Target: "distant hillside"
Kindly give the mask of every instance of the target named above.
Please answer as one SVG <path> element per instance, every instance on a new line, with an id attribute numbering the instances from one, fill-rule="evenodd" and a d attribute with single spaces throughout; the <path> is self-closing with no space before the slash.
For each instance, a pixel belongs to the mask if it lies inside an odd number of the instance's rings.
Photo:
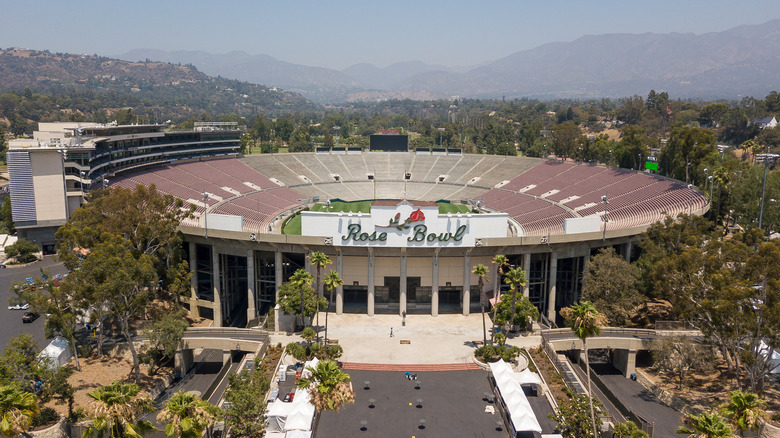
<path id="1" fill-rule="evenodd" d="M 270 85 L 298 92 L 314 101 L 321 102 L 343 100 L 349 93 L 361 89 L 356 81 L 345 74 L 331 69 L 305 66 L 281 61 L 267 55 L 249 55 L 243 52 L 235 51 L 225 54 L 212 54 L 201 51 L 179 51 L 169 52 L 153 49 L 138 49 L 118 56 L 122 58 L 131 61 L 148 59 L 175 63 L 192 64 L 207 74 L 245 81 Z"/>
<path id="2" fill-rule="evenodd" d="M 69 94 L 77 97 L 76 102 L 87 105 L 84 95 L 100 100 L 101 104 L 114 103 L 113 107 L 154 108 L 156 112 L 182 118 L 203 113 L 250 115 L 258 113 L 275 114 L 312 109 L 316 107 L 297 93 L 229 79 L 210 77 L 190 65 L 178 65 L 162 62 L 129 62 L 100 56 L 67 54 L 21 49 L 0 50 L 0 91 L 28 89 L 37 93 Z"/>
<path id="3" fill-rule="evenodd" d="M 741 26 L 725 31 L 703 34 L 609 34 L 584 36 L 574 41 L 553 43 L 515 53 L 491 63 L 465 71 L 416 61 L 399 63 L 383 68 L 367 64 L 356 64 L 342 71 L 292 64 L 264 55 L 251 56 L 241 52 L 213 55 L 202 52 L 169 52 L 141 50 L 122 56 L 127 59 L 150 59 L 194 64 L 210 74 L 295 89 L 310 98 L 320 102 L 398 98 L 430 98 L 455 96 L 499 98 L 504 97 L 565 98 L 620 97 L 636 94 L 645 95 L 651 89 L 668 91 L 673 97 L 692 98 L 738 98 L 745 95 L 762 96 L 780 85 L 780 19 L 759 25 Z"/>

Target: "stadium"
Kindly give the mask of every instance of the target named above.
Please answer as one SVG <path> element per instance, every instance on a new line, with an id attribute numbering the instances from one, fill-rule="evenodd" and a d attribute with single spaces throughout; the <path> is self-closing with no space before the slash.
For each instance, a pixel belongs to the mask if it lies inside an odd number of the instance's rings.
<path id="1" fill-rule="evenodd" d="M 690 185 L 648 173 L 596 165 L 533 158 L 462 154 L 459 150 L 369 151 L 347 148 L 322 148 L 313 153 L 200 156 L 112 174 L 110 185 L 131 188 L 138 184 L 151 185 L 196 207 L 193 217 L 180 224 L 185 237 L 185 252 L 193 273 L 190 311 L 213 320 L 215 326 L 243 326 L 274 311 L 277 288 L 298 268 L 311 269 L 305 256 L 314 250 L 328 254 L 345 283 L 336 290 L 331 309 L 337 313 L 380 314 L 467 314 L 480 311 L 480 295 L 472 266 L 482 263 L 490 268 L 487 297 L 495 296 L 496 266 L 490 262 L 496 254 L 505 254 L 511 264 L 525 269 L 528 281 L 523 292 L 548 320 L 555 321 L 558 310 L 578 300 L 585 261 L 602 247 L 613 247 L 628 260 L 638 236 L 656 221 L 682 214 L 703 214 L 709 207 L 706 196 Z M 289 322 L 277 310 L 275 321 L 277 331 Z"/>

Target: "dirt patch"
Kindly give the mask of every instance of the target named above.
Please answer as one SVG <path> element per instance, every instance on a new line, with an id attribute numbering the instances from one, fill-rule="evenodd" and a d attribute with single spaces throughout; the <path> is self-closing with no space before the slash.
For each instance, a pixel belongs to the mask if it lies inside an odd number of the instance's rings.
<path id="1" fill-rule="evenodd" d="M 551 392 L 558 403 L 568 399 L 569 398 L 564 391 L 565 385 L 562 377 L 556 370 L 541 347 L 528 350 L 532 357 L 538 369 L 539 373 L 541 373 Z"/>
<path id="2" fill-rule="evenodd" d="M 92 399 L 87 394 L 99 387 L 108 385 L 117 380 L 129 382 L 134 382 L 134 376 L 131 372 L 132 368 L 132 358 L 129 352 L 116 352 L 105 355 L 101 360 L 95 356 L 80 359 L 81 371 L 76 370 L 68 379 L 75 390 L 75 402 L 74 409 L 79 406 L 86 407 Z M 140 386 L 142 390 L 148 393 L 169 373 L 170 369 L 163 368 L 153 376 L 148 376 L 148 367 L 141 364 L 141 381 Z M 53 408 L 62 415 L 67 415 L 67 405 L 51 402 L 46 405 Z M 67 365 L 76 368 L 73 360 Z"/>
<path id="3" fill-rule="evenodd" d="M 662 372 L 652 367 L 644 367 L 640 368 L 651 382 L 681 400 L 693 411 L 711 411 L 720 407 L 729 400 L 729 391 L 738 389 L 734 373 L 728 370 L 724 359 L 719 359 L 710 371 L 694 373 L 687 377 L 682 391 L 678 389 L 679 382 L 676 376 Z M 780 386 L 777 381 L 769 379 L 765 386 L 765 393 L 760 396 L 767 402 L 766 409 L 770 412 L 780 412 Z"/>

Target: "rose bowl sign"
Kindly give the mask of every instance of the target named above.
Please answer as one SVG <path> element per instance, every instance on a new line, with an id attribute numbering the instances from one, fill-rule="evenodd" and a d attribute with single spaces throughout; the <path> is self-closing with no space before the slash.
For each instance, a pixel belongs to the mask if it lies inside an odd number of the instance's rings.
<path id="1" fill-rule="evenodd" d="M 475 214 L 439 214 L 439 208 L 435 202 L 404 201 L 375 201 L 371 206 L 370 213 L 318 212 L 305 211 L 301 213 L 302 221 L 302 236 L 319 236 L 332 239 L 333 245 L 340 246 L 430 247 L 462 246 L 467 247 L 475 246 L 476 239 L 507 237 L 507 213 Z"/>

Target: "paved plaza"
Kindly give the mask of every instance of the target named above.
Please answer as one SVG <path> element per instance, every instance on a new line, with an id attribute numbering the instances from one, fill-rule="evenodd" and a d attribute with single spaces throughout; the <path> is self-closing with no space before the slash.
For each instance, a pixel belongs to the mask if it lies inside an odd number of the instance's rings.
<path id="1" fill-rule="evenodd" d="M 404 319 L 397 315 L 379 315 L 371 316 L 356 314 L 347 314 L 337 315 L 330 313 L 329 318 L 328 338 L 338 341 L 345 351 L 339 361 L 357 363 L 392 364 L 437 364 L 472 363 L 473 352 L 476 345 L 472 342 L 483 340 L 482 317 L 480 313 L 475 313 L 465 316 L 458 314 L 441 315 L 434 317 L 427 315 L 409 315 Z M 531 348 L 541 345 L 541 337 L 537 335 L 518 336 L 509 338 L 507 343 L 514 346 Z M 294 341 L 300 341 L 300 337 L 296 335 L 277 334 L 270 337 L 273 344 L 280 342 L 284 345 Z M 321 313 L 319 319 L 321 328 L 320 335 L 324 336 L 324 326 L 325 314 Z M 488 333 L 490 329 L 490 320 L 486 317 Z M 392 327 L 393 337 L 389 336 Z"/>

